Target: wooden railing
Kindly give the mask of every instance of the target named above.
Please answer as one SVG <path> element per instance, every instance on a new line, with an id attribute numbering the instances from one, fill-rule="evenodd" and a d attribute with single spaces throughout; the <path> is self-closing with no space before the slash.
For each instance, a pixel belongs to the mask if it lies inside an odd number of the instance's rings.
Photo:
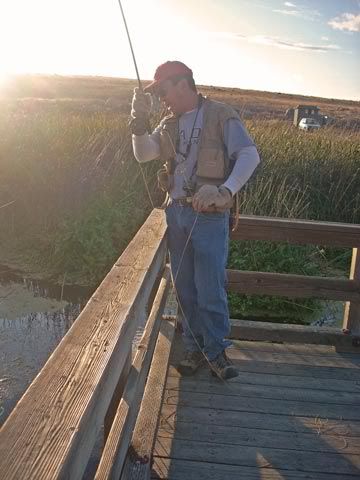
<path id="1" fill-rule="evenodd" d="M 232 240 L 260 240 L 284 242 L 294 244 L 316 244 L 324 246 L 349 247 L 353 248 L 351 269 L 349 279 L 343 279 L 324 277 L 313 277 L 298 275 L 262 272 L 228 270 L 228 290 L 244 294 L 263 294 L 290 297 L 309 297 L 333 300 L 346 300 L 342 330 L 288 325 L 274 325 L 264 322 L 232 321 L 234 336 L 246 335 L 248 339 L 256 340 L 264 336 L 264 329 L 267 330 L 267 339 L 277 341 L 296 341 L 314 343 L 336 343 L 340 344 L 349 343 L 343 334 L 353 334 L 354 345 L 359 342 L 358 337 L 360 333 L 360 225 L 328 222 L 322 222 L 252 216 L 240 216 L 238 230 L 232 234 Z"/>
<path id="2" fill-rule="evenodd" d="M 17 405 L 0 431 L 0 479 L 28 480 L 81 479 L 111 401 L 117 389 L 120 379 L 128 374 L 133 339 L 138 326 L 147 314 L 148 301 L 164 270 L 166 250 L 166 227 L 163 212 L 154 210 L 93 295 L 86 306 Z M 166 295 L 164 283 L 169 284 L 169 276 L 163 278 L 159 295 Z M 134 375 L 130 375 L 131 384 L 144 381 L 143 377 L 135 382 Z M 162 303 L 158 296 L 156 302 Z"/>
<path id="3" fill-rule="evenodd" d="M 154 349 L 170 350 L 173 328 L 162 316 L 170 280 L 166 259 L 166 227 L 163 211 L 154 210 L 91 298 L 86 306 L 10 415 L 0 433 L 0 479 L 15 480 L 81 479 L 101 427 L 105 423 L 107 441 L 95 479 L 118 478 L 123 466 L 144 390 L 149 389 L 145 411 L 151 412 L 146 426 L 157 424 L 155 409 L 151 410 L 152 398 L 162 396 L 157 376 L 150 385 L 152 373 L 148 373 Z M 352 269 L 349 280 L 256 272 L 229 271 L 229 290 L 243 293 L 270 294 L 292 296 L 314 296 L 348 301 L 345 313 L 344 326 L 350 334 L 335 332 L 347 341 L 360 329 L 360 288 L 359 269 L 360 225 L 353 225 L 241 216 L 238 231 L 233 235 L 233 239 L 254 239 L 353 247 Z M 233 321 L 233 335 L 243 338 L 259 338 L 262 329 L 262 340 L 314 341 L 314 331 L 302 326 L 295 332 L 290 325 L 284 330 L 257 322 Z M 131 354 L 134 335 L 139 325 L 145 323 L 145 330 L 133 360 Z M 138 428 L 138 436 L 143 439 L 147 437 L 146 428 L 141 424 Z M 256 334 L 251 324 L 257 324 Z M 328 341 L 339 339 L 327 336 Z"/>

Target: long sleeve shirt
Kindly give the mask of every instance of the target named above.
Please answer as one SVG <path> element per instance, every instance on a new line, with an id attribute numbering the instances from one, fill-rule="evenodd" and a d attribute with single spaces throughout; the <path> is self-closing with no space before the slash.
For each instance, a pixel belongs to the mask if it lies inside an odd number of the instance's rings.
<path id="1" fill-rule="evenodd" d="M 233 118 L 225 122 L 224 131 L 224 140 L 227 151 L 227 155 L 234 166 L 229 176 L 223 184 L 233 195 L 241 189 L 252 175 L 260 160 L 255 144 L 251 138 L 240 120 Z M 196 168 L 197 151 L 199 143 L 202 125 L 202 108 L 198 111 L 194 110 L 187 112 L 180 116 L 179 121 L 179 143 L 175 158 L 174 185 L 170 193 L 171 198 L 179 198 L 186 195 L 184 188 L 187 184 L 193 180 Z M 158 126 L 153 133 L 137 136 L 133 135 L 132 141 L 135 158 L 140 162 L 146 162 L 158 158 L 160 154 L 160 134 L 161 126 Z M 190 141 L 191 145 L 189 154 L 184 162 L 184 155 Z"/>

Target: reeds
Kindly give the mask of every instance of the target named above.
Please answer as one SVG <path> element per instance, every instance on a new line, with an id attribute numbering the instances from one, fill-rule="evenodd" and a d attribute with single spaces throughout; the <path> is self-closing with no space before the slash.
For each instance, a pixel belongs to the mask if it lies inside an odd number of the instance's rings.
<path id="1" fill-rule="evenodd" d="M 99 280 L 143 221 L 151 207 L 138 166 L 132 154 L 131 140 L 126 117 L 112 112 L 92 113 L 87 111 L 74 113 L 56 109 L 50 112 L 34 113 L 0 112 L 0 205 L 14 202 L 6 208 L 0 209 L 0 239 L 15 246 L 20 242 L 21 246 L 39 252 L 38 257 L 52 271 L 61 276 L 65 270 L 71 280 L 71 273 L 81 275 L 85 282 Z M 327 127 L 308 134 L 283 121 L 248 121 L 247 126 L 257 145 L 261 156 L 261 164 L 241 194 L 241 212 L 251 214 L 360 223 L 360 132 Z M 145 172 L 155 203 L 161 204 L 161 195 L 156 188 L 155 173 L 158 167 L 158 161 L 145 166 Z"/>

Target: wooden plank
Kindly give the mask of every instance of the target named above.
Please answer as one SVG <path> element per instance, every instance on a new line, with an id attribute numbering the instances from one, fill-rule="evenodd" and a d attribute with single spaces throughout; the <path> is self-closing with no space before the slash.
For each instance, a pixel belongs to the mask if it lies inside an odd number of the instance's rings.
<path id="1" fill-rule="evenodd" d="M 293 366 L 290 367 L 292 375 L 283 374 L 277 369 L 271 368 L 271 365 L 262 363 L 256 363 L 256 368 L 250 368 L 250 372 L 244 370 L 248 364 L 241 363 L 240 366 L 237 361 L 236 364 L 240 369 L 239 376 L 231 380 L 231 385 L 239 384 L 262 385 L 290 388 L 300 388 L 304 390 L 317 390 L 335 392 L 346 392 L 351 393 L 356 392 L 360 393 L 360 371 L 357 378 L 352 378 L 348 380 L 343 379 L 340 372 L 338 377 L 327 378 L 305 375 L 296 375 L 296 372 L 292 372 Z M 197 371 L 194 377 L 196 382 L 208 382 L 213 383 L 218 381 L 210 375 L 209 370 L 204 368 Z M 169 380 L 172 377 L 179 378 L 181 375 L 174 366 L 170 366 L 168 376 Z"/>
<path id="2" fill-rule="evenodd" d="M 198 407 L 182 405 L 163 405 L 161 414 L 160 423 L 160 428 L 170 428 L 175 429 L 178 422 L 194 423 L 204 425 L 214 425 L 235 427 L 240 430 L 244 428 L 259 429 L 273 431 L 275 436 L 279 432 L 287 432 L 300 434 L 307 433 L 312 433 L 318 435 L 332 435 L 340 437 L 344 436 L 349 437 L 360 437 L 360 421 L 338 419 L 331 419 L 319 416 L 311 417 L 291 414 L 287 415 L 262 412 L 250 412 L 246 411 L 239 413 L 239 411 L 216 409 L 203 406 Z"/>
<path id="3" fill-rule="evenodd" d="M 342 358 L 351 360 L 352 359 L 357 360 L 360 358 L 359 353 L 351 352 L 338 352 L 335 347 L 331 345 L 313 344 L 285 343 L 281 343 L 270 341 L 260 341 L 242 340 L 232 339 L 232 346 L 226 351 L 230 352 L 234 349 L 248 352 L 253 351 L 257 353 L 263 352 L 280 353 L 299 355 L 303 355 L 309 357 L 315 356 L 316 357 L 327 357 L 330 359 Z M 181 335 L 177 335 L 173 351 L 173 358 L 179 360 L 184 354 L 184 349 Z"/>
<path id="4" fill-rule="evenodd" d="M 286 324 L 281 324 L 268 322 L 252 321 L 247 320 L 231 319 L 231 338 L 248 340 L 261 341 L 286 342 L 291 343 L 320 344 L 333 345 L 337 347 L 339 352 L 344 347 L 347 351 L 360 352 L 360 347 L 353 345 L 353 341 L 358 337 L 343 333 L 340 329 L 331 327 L 318 327 L 302 325 Z"/>
<path id="5" fill-rule="evenodd" d="M 243 215 L 239 215 L 239 228 L 231 234 L 231 238 L 235 240 L 254 240 L 277 241 L 295 244 L 314 244 L 344 247 L 360 247 L 360 225 L 356 224 L 352 224 L 329 222 L 323 222 L 303 220 Z"/>
<path id="6" fill-rule="evenodd" d="M 233 344 L 235 348 L 243 350 L 268 351 L 274 352 L 289 353 L 311 356 L 313 355 L 318 356 L 322 356 L 339 357 L 340 354 L 338 353 L 333 345 L 311 344 L 287 343 L 280 343 L 269 341 L 255 341 L 239 340 L 241 341 L 234 340 Z M 344 356 L 351 356 L 356 355 L 353 353 L 345 353 Z"/>
<path id="7" fill-rule="evenodd" d="M 360 335 L 360 300 L 354 300 L 346 303 L 344 315 L 343 328 L 351 332 L 356 335 Z M 360 249 L 354 248 L 353 250 L 351 267 L 350 274 L 350 280 L 357 282 L 358 286 L 360 283 Z M 360 343 L 360 337 L 359 339 L 359 345 Z"/>
<path id="8" fill-rule="evenodd" d="M 227 289 L 230 291 L 245 294 L 261 294 L 281 296 L 292 298 L 318 298 L 336 300 L 348 300 L 352 302 L 360 302 L 360 282 L 350 279 L 341 279 L 328 277 L 310 276 L 287 274 L 263 272 L 231 270 L 230 269 L 226 271 L 228 276 Z"/>
<path id="9" fill-rule="evenodd" d="M 6 421 L 0 433 L 0 478 L 34 480 L 63 478 L 80 479 L 86 466 L 106 411 L 130 350 L 139 317 L 143 316 L 150 291 L 159 271 L 163 268 L 166 249 L 166 224 L 163 212 L 154 210 L 91 298 L 86 306 Z"/>
<path id="10" fill-rule="evenodd" d="M 161 326 L 158 340 L 156 346 L 145 390 L 128 453 L 121 478 L 123 480 L 137 479 L 137 480 L 150 478 L 151 459 L 159 420 L 167 373 L 170 354 L 175 331 L 175 324 L 171 321 L 164 321 Z"/>
<path id="11" fill-rule="evenodd" d="M 237 480 L 322 480 L 357 480 L 359 475 L 345 475 L 337 473 L 303 472 L 296 470 L 284 470 L 280 468 L 273 469 L 270 465 L 262 468 L 257 465 L 254 467 L 230 465 L 222 463 L 210 463 L 186 460 L 170 459 L 162 457 L 155 457 L 152 472 L 152 479 L 169 480 Z"/>
<path id="12" fill-rule="evenodd" d="M 356 385 L 360 385 L 360 370 L 349 369 L 338 367 L 331 367 L 315 366 L 300 364 L 291 364 L 277 363 L 254 360 L 246 360 L 232 359 L 235 363 L 238 369 L 242 372 L 250 374 L 255 373 L 265 374 L 271 377 L 276 377 L 283 376 L 301 378 L 306 382 L 307 379 L 316 381 L 318 378 L 330 385 L 334 382 L 341 380 L 347 381 Z M 196 373 L 196 379 L 207 378 L 211 373 L 206 369 L 202 369 Z M 176 375 L 175 369 L 170 366 L 170 376 Z M 237 382 L 236 377 L 231 383 Z M 359 390 L 357 386 L 355 391 Z"/>
<path id="13" fill-rule="evenodd" d="M 269 467 L 277 469 L 289 470 L 316 473 L 314 472 L 325 473 L 330 472 L 341 475 L 359 475 L 360 463 L 360 455 L 348 454 L 325 453 L 296 451 L 287 449 L 267 448 L 263 447 L 261 448 L 235 445 L 231 446 L 227 445 L 176 439 L 169 439 L 161 437 L 157 439 L 154 450 L 154 455 L 165 458 L 174 458 L 188 461 L 188 460 L 212 463 L 222 463 L 230 465 L 237 465 L 240 471 L 240 467 L 247 466 L 257 467 L 261 469 Z"/>
<path id="14" fill-rule="evenodd" d="M 326 404 L 311 402 L 262 398 L 254 396 L 244 397 L 221 395 L 215 394 L 211 395 L 203 393 L 172 391 L 165 391 L 164 403 L 168 405 L 187 406 L 209 408 L 224 410 L 232 410 L 238 412 L 252 412 L 282 415 L 290 415 L 327 418 L 332 419 L 338 419 L 342 418 L 347 421 L 354 420 L 360 420 L 360 412 L 358 408 L 352 408 L 337 404 Z"/>
<path id="15" fill-rule="evenodd" d="M 346 454 L 352 454 L 357 455 L 360 451 L 360 437 L 351 437 L 335 435 L 320 434 L 316 433 L 281 432 L 268 429 L 240 428 L 233 426 L 207 425 L 197 423 L 181 422 L 177 421 L 173 428 L 166 426 L 159 429 L 157 437 L 160 442 L 162 438 L 189 441 L 203 442 L 234 446 L 253 446 L 259 449 L 266 448 L 274 448 L 298 451 L 297 450 L 323 453 Z"/>
<path id="16" fill-rule="evenodd" d="M 284 364 L 307 365 L 310 367 L 334 367 L 339 368 L 352 369 L 355 375 L 359 374 L 360 364 L 360 356 L 334 356 L 326 355 L 328 356 L 306 355 L 289 353 L 248 350 L 243 350 L 236 348 L 227 349 L 228 356 L 233 360 L 239 360 L 258 361 Z"/>
<path id="17" fill-rule="evenodd" d="M 169 377 L 167 383 L 167 387 L 170 391 L 203 393 L 211 395 L 215 394 L 220 395 L 248 397 L 258 397 L 264 399 L 269 399 L 290 400 L 298 402 L 309 402 L 314 403 L 356 406 L 360 405 L 360 391 L 356 392 L 343 392 L 327 390 L 326 391 L 303 388 L 302 382 L 298 388 L 288 388 L 285 386 L 280 386 L 255 384 L 245 384 L 237 382 L 219 382 L 215 378 L 200 382 L 196 378 L 176 377 Z"/>
<path id="18" fill-rule="evenodd" d="M 125 362 L 120 378 L 116 387 L 107 411 L 105 415 L 104 424 L 104 442 L 106 443 L 107 439 L 113 423 L 115 415 L 128 379 L 129 373 L 131 368 L 132 360 L 132 351 L 130 351 Z"/>
<path id="19" fill-rule="evenodd" d="M 119 479 L 128 448 L 145 385 L 146 380 L 159 331 L 162 317 L 162 314 L 170 284 L 170 272 L 168 266 L 164 272 L 147 322 L 141 339 L 139 343 L 126 385 L 124 393 L 116 412 L 108 438 L 105 445 L 95 477 L 96 480 L 115 479 Z"/>

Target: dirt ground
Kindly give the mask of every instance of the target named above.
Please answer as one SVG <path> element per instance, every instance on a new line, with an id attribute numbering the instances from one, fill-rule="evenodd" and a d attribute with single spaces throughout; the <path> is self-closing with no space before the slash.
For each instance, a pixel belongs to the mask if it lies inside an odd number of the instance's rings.
<path id="1" fill-rule="evenodd" d="M 12 111 L 28 113 L 35 111 L 51 110 L 60 108 L 66 110 L 84 112 L 111 111 L 128 114 L 130 110 L 130 105 L 133 89 L 138 83 L 134 80 L 106 77 L 90 77 L 30 75 L 16 77 L 5 87 L 0 92 L 0 105 L 4 108 L 8 107 Z M 321 113 L 332 118 L 337 125 L 342 126 L 360 127 L 360 102 L 347 100 L 322 98 L 261 91 L 198 85 L 199 91 L 217 100 L 224 101 L 232 105 L 240 111 L 243 118 L 276 119 L 284 119 L 286 110 L 299 104 L 309 104 L 318 106 Z"/>

